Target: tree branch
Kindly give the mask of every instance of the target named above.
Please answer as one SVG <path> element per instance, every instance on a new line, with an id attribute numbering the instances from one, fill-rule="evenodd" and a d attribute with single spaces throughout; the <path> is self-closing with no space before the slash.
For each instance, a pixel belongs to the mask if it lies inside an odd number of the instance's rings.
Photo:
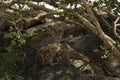
<path id="1" fill-rule="evenodd" d="M 103 32 L 103 30 L 102 30 L 100 25 L 98 21 L 90 8 L 87 3 L 86 0 L 82 0 L 83 4 L 85 8 L 89 14 L 91 19 L 92 19 L 93 24 L 95 25 L 96 29 L 98 32 L 99 33 L 95 35 L 97 35 L 105 42 L 103 43 L 107 43 L 111 51 L 113 51 L 113 55 L 114 54 L 118 57 L 119 56 L 120 58 L 120 53 L 118 49 L 116 48 L 114 44 L 116 44 L 116 43 L 113 39 Z M 85 21 L 84 19 L 83 21 Z"/>
<path id="2" fill-rule="evenodd" d="M 117 24 L 118 20 L 119 22 L 120 17 L 119 17 L 115 20 L 114 25 L 114 33 L 120 40 L 120 37 L 116 30 L 117 30 L 117 27 L 120 26 L 120 24 Z"/>
<path id="3" fill-rule="evenodd" d="M 96 30 L 95 26 L 93 25 L 86 19 L 77 13 L 75 13 L 75 16 L 77 16 L 81 22 L 85 25 L 86 25 L 87 28 L 91 31 L 92 31 L 93 34 L 98 34 L 98 32 Z"/>

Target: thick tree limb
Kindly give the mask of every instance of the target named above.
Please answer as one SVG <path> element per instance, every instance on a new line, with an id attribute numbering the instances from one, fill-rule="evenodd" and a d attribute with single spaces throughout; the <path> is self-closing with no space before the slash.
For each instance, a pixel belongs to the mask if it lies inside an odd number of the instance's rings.
<path id="1" fill-rule="evenodd" d="M 113 52 L 115 55 L 120 57 L 120 53 L 118 49 L 116 48 L 114 44 L 116 44 L 116 42 L 106 34 L 104 33 L 100 26 L 100 25 L 95 16 L 88 5 L 86 1 L 87 0 L 82 0 L 85 8 L 89 14 L 91 18 L 94 25 L 95 25 L 96 29 L 98 32 L 99 33 L 95 35 L 98 35 L 104 42 L 104 43 L 108 44 L 109 47 L 112 52 L 113 50 Z M 83 21 L 85 21 L 84 18 Z M 81 19 L 82 19 L 82 18 L 81 17 Z M 87 22 L 87 21 L 86 20 L 86 22 Z M 86 23 L 86 25 L 87 25 L 87 24 Z M 88 24 L 88 26 L 89 26 L 89 25 Z"/>
<path id="2" fill-rule="evenodd" d="M 91 31 L 93 32 L 91 33 L 98 34 L 94 26 L 95 25 L 93 25 L 86 19 L 77 13 L 75 14 L 84 25 L 86 25 L 87 28 Z"/>

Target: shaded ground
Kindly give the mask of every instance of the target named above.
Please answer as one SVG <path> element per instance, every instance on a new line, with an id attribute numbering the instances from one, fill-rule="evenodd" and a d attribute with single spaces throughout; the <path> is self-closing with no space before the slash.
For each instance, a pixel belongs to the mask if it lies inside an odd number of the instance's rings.
<path id="1" fill-rule="evenodd" d="M 33 72 L 34 76 L 25 79 L 28 80 L 120 80 L 120 78 L 108 76 L 105 76 L 103 72 L 102 74 L 102 71 L 97 73 L 94 72 L 93 69 L 90 68 L 90 66 L 86 66 L 86 68 L 81 71 L 81 70 L 77 68 L 72 66 L 67 66 L 55 65 L 53 66 L 47 65 L 43 67 L 35 73 L 34 74 Z"/>

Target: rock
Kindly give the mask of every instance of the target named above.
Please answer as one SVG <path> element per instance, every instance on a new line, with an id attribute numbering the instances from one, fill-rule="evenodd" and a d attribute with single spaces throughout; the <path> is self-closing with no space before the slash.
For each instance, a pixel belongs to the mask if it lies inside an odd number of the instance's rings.
<path id="1" fill-rule="evenodd" d="M 102 68 L 102 71 L 104 71 L 105 75 L 113 76 L 117 76 L 118 74 L 115 73 L 115 75 L 112 69 L 108 66 L 107 66 L 106 62 L 110 63 L 109 60 L 105 62 L 106 59 L 100 57 L 104 55 L 104 52 L 102 52 L 102 48 L 101 50 L 100 45 L 102 45 L 102 41 L 96 36 L 91 34 L 86 34 L 88 35 L 85 35 L 82 37 L 71 42 L 67 42 L 70 46 L 72 48 L 79 53 L 84 55 L 88 57 L 89 58 L 91 63 L 94 63 L 89 66 L 91 66 L 95 69 L 93 70 L 98 72 L 101 71 Z M 116 65 L 115 66 L 116 66 L 118 62 L 114 64 Z M 113 64 L 109 65 L 112 66 L 114 66 Z M 94 51 L 97 50 L 99 51 Z M 97 65 L 97 69 L 96 67 Z M 101 69 L 99 69 L 100 67 Z M 112 60 L 115 61 L 113 63 L 116 61 Z"/>
<path id="2" fill-rule="evenodd" d="M 102 41 L 96 36 L 91 34 L 86 34 L 88 35 L 85 35 L 79 39 L 76 40 L 71 42 L 67 42 L 70 46 L 72 48 L 79 53 L 81 53 L 88 57 L 92 60 L 99 62 L 101 62 L 102 58 L 100 57 L 105 54 L 104 53 L 100 53 L 99 51 L 96 52 L 95 50 L 100 50 L 100 45 L 102 45 Z"/>

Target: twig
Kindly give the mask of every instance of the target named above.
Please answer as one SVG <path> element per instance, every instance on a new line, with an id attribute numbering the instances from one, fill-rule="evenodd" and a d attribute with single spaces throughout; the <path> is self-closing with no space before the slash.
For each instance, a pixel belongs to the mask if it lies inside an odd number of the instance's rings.
<path id="1" fill-rule="evenodd" d="M 118 26 L 120 26 L 120 24 L 117 24 L 120 19 L 120 17 L 119 17 L 115 20 L 114 25 L 114 33 L 120 40 L 120 35 L 116 32 L 118 31 L 116 31 Z"/>

